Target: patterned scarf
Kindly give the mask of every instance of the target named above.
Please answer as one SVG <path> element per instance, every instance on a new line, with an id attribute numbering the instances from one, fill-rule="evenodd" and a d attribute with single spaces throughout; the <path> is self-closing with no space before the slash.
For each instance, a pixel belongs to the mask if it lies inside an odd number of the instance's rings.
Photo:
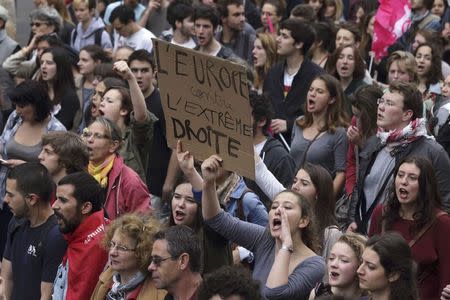
<path id="1" fill-rule="evenodd" d="M 228 178 L 221 185 L 217 187 L 216 191 L 219 199 L 219 201 L 221 204 L 226 206 L 229 202 L 231 193 L 233 192 L 236 186 L 239 182 L 240 178 L 235 172 L 231 172 Z"/>
<path id="2" fill-rule="evenodd" d="M 120 275 L 118 274 L 114 274 L 113 277 L 113 284 L 110 291 L 108 293 L 106 297 L 107 300 L 125 300 L 126 294 L 133 290 L 145 280 L 146 276 L 145 274 L 139 271 L 136 275 L 135 275 L 126 283 L 121 283 Z"/>
<path id="3" fill-rule="evenodd" d="M 89 161 L 88 170 L 89 174 L 91 175 L 98 181 L 102 188 L 106 188 L 108 185 L 108 175 L 112 168 L 114 163 L 115 158 L 115 154 L 113 154 L 107 158 L 103 163 L 98 166 L 94 166 L 91 161 L 90 163 Z"/>
<path id="4" fill-rule="evenodd" d="M 426 122 L 425 118 L 418 118 L 413 120 L 405 127 L 401 129 L 397 129 L 393 130 L 387 132 L 380 128 L 378 129 L 377 136 L 380 140 L 382 146 L 388 146 L 392 149 L 397 149 L 400 147 L 404 147 L 416 140 L 421 136 L 423 136 L 430 139 L 434 139 L 434 137 L 427 134 L 426 126 Z"/>

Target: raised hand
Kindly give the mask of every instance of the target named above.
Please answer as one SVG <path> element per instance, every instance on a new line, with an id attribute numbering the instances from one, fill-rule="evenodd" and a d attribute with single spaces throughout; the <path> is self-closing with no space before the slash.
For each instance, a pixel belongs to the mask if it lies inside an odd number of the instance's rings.
<path id="1" fill-rule="evenodd" d="M 278 237 L 281 243 L 281 245 L 286 246 L 290 248 L 293 246 L 292 238 L 290 230 L 290 227 L 288 219 L 287 214 L 284 208 L 280 207 L 279 210 L 280 210 L 281 218 L 281 231 L 279 236 Z"/>
<path id="2" fill-rule="evenodd" d="M 183 151 L 183 147 L 181 139 L 177 141 L 176 151 L 178 162 L 178 164 L 180 168 L 184 174 L 189 174 L 193 172 L 194 170 L 194 159 L 193 155 L 191 155 L 189 151 Z"/>
<path id="3" fill-rule="evenodd" d="M 221 157 L 219 156 L 214 154 L 207 159 L 202 163 L 201 167 L 203 178 L 204 181 L 209 182 L 214 182 L 218 176 L 219 170 L 222 166 L 223 161 Z"/>
<path id="4" fill-rule="evenodd" d="M 125 80 L 127 80 L 127 81 L 134 77 L 134 76 L 129 67 L 127 63 L 128 62 L 122 61 L 116 61 L 113 66 L 113 70 Z"/>

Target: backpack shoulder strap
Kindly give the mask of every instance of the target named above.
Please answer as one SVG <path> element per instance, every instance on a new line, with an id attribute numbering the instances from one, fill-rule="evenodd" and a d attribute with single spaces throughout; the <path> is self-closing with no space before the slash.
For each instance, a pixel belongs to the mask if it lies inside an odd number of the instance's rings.
<path id="1" fill-rule="evenodd" d="M 240 220 L 245 221 L 246 221 L 245 213 L 244 212 L 243 201 L 244 197 L 247 193 L 252 192 L 252 190 L 247 188 L 246 188 L 242 194 L 241 194 L 240 198 L 237 199 L 237 216 Z"/>
<path id="2" fill-rule="evenodd" d="M 97 45 L 101 46 L 102 35 L 104 30 L 104 28 L 102 27 L 95 30 L 94 44 L 95 43 Z"/>
<path id="3" fill-rule="evenodd" d="M 75 43 L 75 41 L 77 37 L 77 32 L 76 28 L 75 28 L 72 33 L 72 45 L 76 44 Z"/>

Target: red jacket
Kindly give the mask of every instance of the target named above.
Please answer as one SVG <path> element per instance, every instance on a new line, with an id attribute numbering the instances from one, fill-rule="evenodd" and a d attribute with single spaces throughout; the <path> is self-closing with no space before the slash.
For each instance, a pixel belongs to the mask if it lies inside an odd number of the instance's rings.
<path id="1" fill-rule="evenodd" d="M 110 219 L 113 220 L 123 214 L 131 212 L 138 212 L 145 213 L 150 211 L 150 193 L 145 183 L 140 178 L 136 172 L 124 164 L 123 160 L 120 156 L 116 156 L 112 169 L 109 174 L 108 179 L 108 184 L 105 203 L 104 207 L 107 212 Z"/>
<path id="2" fill-rule="evenodd" d="M 108 253 L 104 250 L 100 244 L 105 234 L 105 228 L 109 222 L 104 216 L 104 211 L 102 210 L 94 213 L 81 223 L 74 232 L 63 235 L 68 244 L 67 250 L 62 263 L 63 267 L 69 261 L 66 300 L 89 299 L 97 283 L 99 276 L 103 270 L 108 259 Z"/>

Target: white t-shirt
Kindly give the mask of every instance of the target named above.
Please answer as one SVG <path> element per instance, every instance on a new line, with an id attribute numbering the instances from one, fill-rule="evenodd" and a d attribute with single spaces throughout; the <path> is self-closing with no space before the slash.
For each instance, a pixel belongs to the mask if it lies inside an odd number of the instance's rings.
<path id="1" fill-rule="evenodd" d="M 151 53 L 153 48 L 152 38 L 155 38 L 155 35 L 150 31 L 142 27 L 140 30 L 128 37 L 119 36 L 114 45 L 114 53 L 119 47 L 126 46 L 130 47 L 136 50 L 142 49 L 146 50 Z"/>
<path id="2" fill-rule="evenodd" d="M 191 49 L 195 48 L 196 46 L 196 45 L 195 41 L 191 38 L 186 42 L 181 44 L 176 42 L 172 37 L 171 43 L 175 44 L 176 45 Z"/>

